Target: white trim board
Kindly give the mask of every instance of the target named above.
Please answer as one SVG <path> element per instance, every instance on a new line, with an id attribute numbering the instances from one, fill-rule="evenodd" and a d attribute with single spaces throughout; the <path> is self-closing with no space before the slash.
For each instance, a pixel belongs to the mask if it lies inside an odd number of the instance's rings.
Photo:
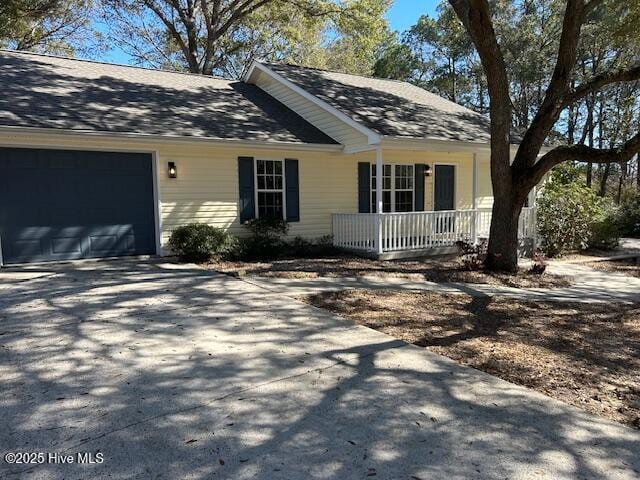
<path id="1" fill-rule="evenodd" d="M 321 144 L 233 139 L 220 139 L 216 138 L 160 135 L 141 134 L 133 132 L 107 132 L 34 127 L 0 126 L 0 135 L 11 135 L 17 141 L 22 140 L 32 146 L 32 135 L 37 134 L 50 135 L 56 137 L 75 139 L 81 138 L 86 139 L 100 139 L 118 141 L 126 138 L 137 142 L 151 150 L 156 149 L 158 144 L 167 144 L 182 145 L 186 143 L 198 145 L 205 144 L 227 146 L 235 148 L 246 147 L 281 150 L 342 152 L 342 144 Z M 7 146 L 21 146 L 17 142 Z M 5 144 L 10 140 L 0 138 Z"/>

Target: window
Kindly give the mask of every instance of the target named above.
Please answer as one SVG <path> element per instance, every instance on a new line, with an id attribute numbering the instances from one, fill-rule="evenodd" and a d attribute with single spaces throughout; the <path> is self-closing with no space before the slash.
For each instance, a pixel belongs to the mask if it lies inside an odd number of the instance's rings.
<path id="1" fill-rule="evenodd" d="M 280 217 L 284 217 L 284 185 L 283 162 L 280 160 L 262 160 L 256 159 L 256 196 L 258 217 L 276 216 Z"/>
<path id="2" fill-rule="evenodd" d="M 382 187 L 383 199 L 383 212 L 409 212 L 414 210 L 414 165 L 397 165 L 383 165 L 383 183 Z M 371 212 L 376 212 L 376 165 L 372 163 L 371 172 Z"/>

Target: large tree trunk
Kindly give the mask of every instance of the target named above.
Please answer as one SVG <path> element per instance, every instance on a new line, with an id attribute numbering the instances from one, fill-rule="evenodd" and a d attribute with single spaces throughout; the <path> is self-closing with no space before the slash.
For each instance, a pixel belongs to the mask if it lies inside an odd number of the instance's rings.
<path id="1" fill-rule="evenodd" d="M 517 272 L 518 256 L 518 222 L 522 207 L 515 207 L 514 201 L 510 198 L 502 198 L 502 195 L 496 195 L 494 199 L 486 265 L 487 268 L 494 271 Z"/>

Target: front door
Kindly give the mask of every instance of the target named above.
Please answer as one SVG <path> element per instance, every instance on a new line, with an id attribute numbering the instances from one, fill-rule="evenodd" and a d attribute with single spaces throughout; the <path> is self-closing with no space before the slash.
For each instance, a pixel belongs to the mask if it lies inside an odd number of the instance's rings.
<path id="1" fill-rule="evenodd" d="M 435 168 L 434 204 L 434 210 L 455 210 L 455 166 L 451 165 L 436 165 Z"/>
<path id="2" fill-rule="evenodd" d="M 434 199 L 434 210 L 439 211 L 449 211 L 455 209 L 455 166 L 449 165 L 435 165 L 435 172 Z M 436 233 L 449 233 L 454 231 L 455 227 L 453 218 L 448 214 L 444 214 L 444 216 L 436 218 Z"/>

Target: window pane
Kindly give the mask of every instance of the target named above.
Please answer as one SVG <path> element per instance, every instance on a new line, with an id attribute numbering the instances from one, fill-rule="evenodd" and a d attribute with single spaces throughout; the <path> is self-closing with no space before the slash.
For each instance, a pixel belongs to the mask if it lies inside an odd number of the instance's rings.
<path id="1" fill-rule="evenodd" d="M 282 173 L 282 163 L 279 161 L 275 161 L 277 162 L 273 162 L 275 170 L 274 170 L 276 174 L 281 175 Z"/>
<path id="2" fill-rule="evenodd" d="M 258 184 L 258 187 L 256 188 L 260 189 L 258 190 L 265 189 L 265 180 L 264 176 L 258 176 L 257 180 Z"/>
<path id="3" fill-rule="evenodd" d="M 257 160 L 257 172 L 258 174 L 262 174 L 265 173 L 265 161 L 259 160 Z"/>
<path id="4" fill-rule="evenodd" d="M 413 191 L 397 191 L 395 194 L 395 212 L 408 212 L 413 211 Z"/>
<path id="5" fill-rule="evenodd" d="M 283 200 L 281 192 L 259 192 L 258 197 L 258 211 L 260 217 L 267 217 L 272 216 L 283 217 Z"/>
<path id="6" fill-rule="evenodd" d="M 387 191 L 383 193 L 383 212 L 391 212 L 391 192 Z"/>
<path id="7" fill-rule="evenodd" d="M 283 187 L 283 185 L 282 176 L 278 176 L 276 177 L 275 178 L 275 189 L 282 189 Z"/>

